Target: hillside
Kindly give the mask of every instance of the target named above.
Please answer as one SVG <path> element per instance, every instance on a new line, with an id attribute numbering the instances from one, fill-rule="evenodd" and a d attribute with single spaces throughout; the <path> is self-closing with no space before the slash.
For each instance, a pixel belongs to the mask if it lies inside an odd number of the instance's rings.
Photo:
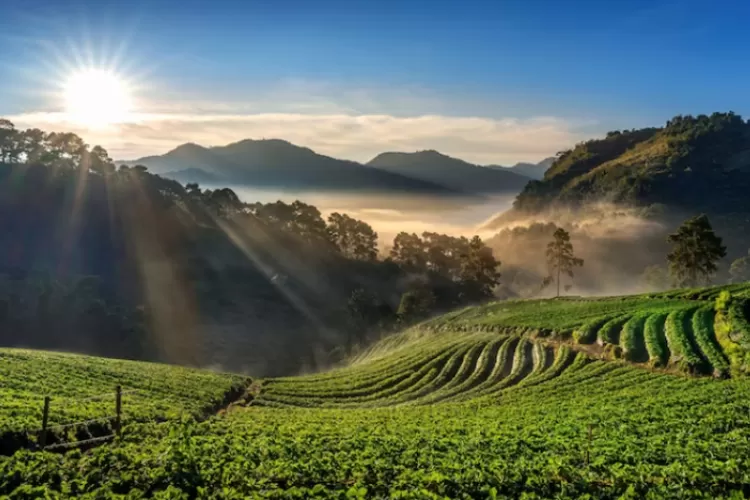
<path id="1" fill-rule="evenodd" d="M 393 173 L 418 179 L 468 193 L 495 194 L 509 193 L 514 194 L 521 190 L 530 179 L 511 171 L 483 167 L 471 164 L 459 159 L 450 157 L 433 150 L 411 153 L 398 153 L 392 152 L 380 154 L 367 163 L 367 166 Z"/>
<path id="2" fill-rule="evenodd" d="M 719 214 L 750 211 L 746 194 L 750 189 L 750 124 L 734 113 L 715 113 L 710 116 L 678 116 L 668 121 L 664 127 L 610 132 L 605 138 L 587 141 L 559 155 L 542 180 L 529 183 L 517 199 L 515 206 L 521 212 L 532 213 L 556 206 L 578 206 L 590 202 L 604 201 L 641 206 L 659 204 L 693 213 L 705 212 Z"/>
<path id="3" fill-rule="evenodd" d="M 741 498 L 745 487 L 744 457 L 750 456 L 750 380 L 744 372 L 748 352 L 750 284 L 625 297 L 498 302 L 451 313 L 385 339 L 340 369 L 307 376 L 260 381 L 162 366 L 28 351 L 0 350 L 0 378 L 12 381 L 0 385 L 0 415 L 6 423 L 0 441 L 7 444 L 11 435 L 26 448 L 0 458 L 0 495 L 101 497 L 116 494 L 181 497 L 264 498 L 395 498 L 421 492 L 419 498 L 580 498 Z M 59 454 L 36 451 L 42 395 L 52 392 L 55 423 L 111 411 L 110 399 L 89 407 L 75 402 L 110 390 L 115 383 L 138 392 L 124 403 L 123 437 L 89 451 Z M 86 422 L 66 435 L 54 435 L 60 445 L 86 435 Z"/>
<path id="4" fill-rule="evenodd" d="M 279 139 L 257 140 L 248 139 L 224 146 L 206 148 L 195 144 L 185 144 L 163 155 L 143 158 L 123 163 L 132 166 L 139 164 L 146 166 L 151 172 L 165 175 L 171 172 L 194 172 L 199 170 L 221 179 L 224 184 L 299 190 L 311 189 L 318 190 L 347 191 L 457 197 L 461 195 L 453 188 L 410 177 L 365 166 L 355 162 L 341 160 L 318 154 L 308 148 L 300 147 Z"/>

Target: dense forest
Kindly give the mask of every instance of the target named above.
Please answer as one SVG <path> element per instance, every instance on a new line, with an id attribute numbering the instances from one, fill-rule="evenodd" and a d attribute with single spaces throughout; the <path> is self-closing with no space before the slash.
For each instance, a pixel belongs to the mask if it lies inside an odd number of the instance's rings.
<path id="1" fill-rule="evenodd" d="M 603 200 L 623 204 L 647 205 L 656 203 L 668 206 L 713 213 L 733 213 L 739 209 L 748 210 L 747 193 L 750 189 L 750 123 L 743 120 L 739 115 L 730 112 L 696 116 L 677 116 L 668 121 L 664 127 L 609 132 L 605 138 L 583 142 L 572 149 L 560 152 L 542 180 L 530 182 L 515 202 L 516 209 L 527 211 L 536 211 L 558 204 L 571 205 Z"/>
<path id="2" fill-rule="evenodd" d="M 116 166 L 102 147 L 90 147 L 76 134 L 17 129 L 5 119 L 0 126 L 0 344 L 86 352 L 113 356 L 252 371 L 256 374 L 283 374 L 314 369 L 331 363 L 389 331 L 439 311 L 487 299 L 498 281 L 498 263 L 482 240 L 428 233 L 397 235 L 390 256 L 378 256 L 377 234 L 364 222 L 336 212 L 325 219 L 316 207 L 301 202 L 245 203 L 230 189 L 203 190 L 197 183 L 184 185 L 149 173 L 145 166 Z"/>

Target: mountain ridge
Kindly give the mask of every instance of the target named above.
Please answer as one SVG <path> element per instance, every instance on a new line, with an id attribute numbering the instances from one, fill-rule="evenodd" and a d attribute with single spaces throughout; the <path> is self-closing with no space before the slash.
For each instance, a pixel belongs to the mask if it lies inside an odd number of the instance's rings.
<path id="1" fill-rule="evenodd" d="M 514 172 L 488 168 L 470 163 L 441 153 L 435 150 L 424 150 L 411 153 L 401 152 L 386 152 L 378 155 L 365 164 L 379 169 L 403 175 L 408 175 L 426 181 L 452 187 L 463 191 L 484 194 L 495 194 L 516 192 L 524 187 L 530 179 Z"/>
<path id="2" fill-rule="evenodd" d="M 178 172 L 194 172 L 201 171 L 219 177 L 226 183 L 261 187 L 301 189 L 305 188 L 365 192 L 387 192 L 450 197 L 471 197 L 473 193 L 464 193 L 448 187 L 372 168 L 352 161 L 342 160 L 319 154 L 309 148 L 298 146 L 281 139 L 246 139 L 223 146 L 205 147 L 192 143 L 183 144 L 160 156 L 150 156 L 120 163 L 131 166 L 141 164 L 149 168 L 151 172 L 161 175 Z"/>
<path id="3" fill-rule="evenodd" d="M 310 148 L 296 145 L 285 139 L 245 139 L 222 146 L 206 147 L 190 142 L 178 146 L 162 155 L 154 155 L 116 163 L 132 166 L 139 164 L 147 166 L 151 172 L 181 181 L 216 178 L 227 183 L 264 187 L 334 189 L 361 191 L 388 191 L 454 197 L 480 197 L 487 194 L 516 194 L 533 178 L 514 171 L 514 167 L 498 169 L 481 166 L 431 150 L 412 152 L 384 152 L 366 163 L 340 159 L 320 154 Z M 406 158 L 408 165 L 401 165 Z"/>

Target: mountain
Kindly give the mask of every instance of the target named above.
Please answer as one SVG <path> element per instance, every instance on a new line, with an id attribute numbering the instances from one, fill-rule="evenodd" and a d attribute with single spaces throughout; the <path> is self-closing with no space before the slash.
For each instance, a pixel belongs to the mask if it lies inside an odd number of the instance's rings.
<path id="1" fill-rule="evenodd" d="M 216 175 L 222 175 L 236 167 L 236 166 L 217 155 L 209 149 L 194 143 L 186 143 L 174 149 L 163 155 L 150 156 L 131 161 L 120 161 L 116 163 L 132 166 L 139 164 L 147 166 L 152 173 L 163 175 L 182 171 L 199 170 Z"/>
<path id="2" fill-rule="evenodd" d="M 534 212 L 558 205 L 580 205 L 588 202 L 607 201 L 634 206 L 663 205 L 688 211 L 721 214 L 750 211 L 747 194 L 750 190 L 750 123 L 746 123 L 740 116 L 730 112 L 697 116 L 678 116 L 668 121 L 664 127 L 610 132 L 605 138 L 586 141 L 559 155 L 542 180 L 530 182 L 516 200 L 515 208 L 525 212 Z"/>
<path id="3" fill-rule="evenodd" d="M 367 166 L 391 173 L 410 177 L 465 192 L 485 194 L 517 193 L 525 186 L 529 178 L 514 172 L 504 170 L 488 168 L 476 165 L 445 155 L 433 150 L 411 153 L 389 152 L 379 155 L 366 164 Z"/>
<path id="4" fill-rule="evenodd" d="M 543 179 L 546 171 L 550 168 L 555 159 L 553 156 L 545 159 L 538 163 L 534 164 L 535 163 L 520 162 L 511 167 L 505 167 L 497 165 L 491 165 L 487 167 L 496 169 L 503 168 L 518 174 L 537 180 Z"/>
<path id="5" fill-rule="evenodd" d="M 732 112 L 694 116 L 676 116 L 661 127 L 609 132 L 604 138 L 590 140 L 560 154 L 541 180 L 531 181 L 517 197 L 512 210 L 489 221 L 487 227 L 498 227 L 518 219 L 527 220 L 535 214 L 580 214 L 590 218 L 601 207 L 628 207 L 669 231 L 689 217 L 703 213 L 709 216 L 712 226 L 728 248 L 727 262 L 745 255 L 749 246 L 750 222 L 750 124 Z M 604 223 L 604 216 L 596 215 Z"/>
<path id="6" fill-rule="evenodd" d="M 189 171 L 194 174 L 197 169 L 219 177 L 228 184 L 303 190 L 312 189 L 381 192 L 451 196 L 461 196 L 458 190 L 424 180 L 374 168 L 350 161 L 341 160 L 318 154 L 309 148 L 301 147 L 280 139 L 258 140 L 247 139 L 224 146 L 208 148 L 190 143 L 180 146 L 164 155 L 147 157 L 123 163 L 130 165 L 141 164 L 147 166 L 152 173 L 161 174 Z"/>

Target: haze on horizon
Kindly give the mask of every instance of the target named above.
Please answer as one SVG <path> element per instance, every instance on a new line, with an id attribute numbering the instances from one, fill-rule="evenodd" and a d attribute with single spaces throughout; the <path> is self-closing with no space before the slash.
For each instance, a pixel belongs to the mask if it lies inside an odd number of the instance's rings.
<path id="1" fill-rule="evenodd" d="M 0 114 L 22 127 L 75 131 L 91 144 L 102 144 L 116 160 L 163 153 L 187 141 L 211 147 L 246 138 L 281 138 L 330 156 L 364 162 L 381 152 L 433 149 L 478 164 L 508 165 L 521 161 L 537 162 L 579 141 L 617 129 L 659 124 L 674 114 L 729 109 L 748 114 L 750 100 L 743 86 L 747 48 L 742 21 L 750 11 L 749 4 L 735 0 L 711 2 L 621 1 L 593 5 L 581 0 L 563 5 L 548 1 L 391 2 L 380 3 L 329 1 L 312 4 L 295 0 L 269 3 L 230 1 L 185 4 L 167 0 L 118 3 L 87 0 L 38 0 L 0 5 Z"/>

